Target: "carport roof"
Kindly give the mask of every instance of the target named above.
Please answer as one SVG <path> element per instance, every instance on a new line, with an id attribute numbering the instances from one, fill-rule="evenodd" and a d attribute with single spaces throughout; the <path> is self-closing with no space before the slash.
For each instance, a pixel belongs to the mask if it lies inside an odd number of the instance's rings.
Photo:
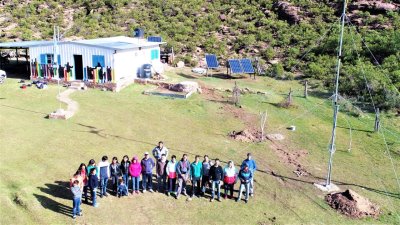
<path id="1" fill-rule="evenodd" d="M 35 46 L 47 45 L 52 44 L 52 41 L 21 41 L 19 42 L 6 42 L 0 43 L 0 48 L 14 49 L 17 48 L 27 48 Z"/>

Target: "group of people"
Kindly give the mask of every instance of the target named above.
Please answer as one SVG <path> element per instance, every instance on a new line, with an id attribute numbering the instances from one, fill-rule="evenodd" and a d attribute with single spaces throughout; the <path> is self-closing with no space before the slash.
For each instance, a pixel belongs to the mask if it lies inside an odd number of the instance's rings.
<path id="1" fill-rule="evenodd" d="M 188 196 L 191 200 L 194 196 L 199 197 L 204 197 L 208 189 L 211 193 L 210 201 L 213 202 L 216 194 L 217 201 L 221 201 L 221 186 L 224 186 L 224 199 L 233 199 L 234 185 L 240 180 L 239 194 L 235 201 L 240 201 L 243 193 L 245 190 L 245 202 L 247 203 L 250 196 L 254 196 L 254 173 L 257 168 L 256 163 L 252 158 L 251 152 L 247 154 L 247 158 L 242 163 L 238 172 L 232 160 L 227 163 L 226 167 L 222 168 L 220 160 L 217 158 L 212 162 L 206 154 L 200 162 L 200 156 L 196 155 L 192 163 L 189 162 L 187 154 L 183 154 L 182 158 L 178 162 L 175 155 L 171 156 L 170 160 L 167 160 L 169 152 L 161 140 L 152 152 L 154 159 L 150 157 L 149 153 L 145 152 L 142 161 L 135 156 L 130 160 L 126 154 L 120 163 L 117 157 L 113 157 L 110 164 L 107 156 L 103 156 L 100 162 L 97 165 L 94 159 L 89 160 L 88 165 L 81 163 L 78 169 L 70 181 L 73 198 L 73 218 L 83 215 L 80 206 L 83 197 L 86 204 L 88 201 L 88 192 L 90 192 L 91 202 L 94 207 L 99 207 L 96 198 L 98 188 L 100 197 L 108 196 L 107 189 L 110 178 L 112 180 L 111 193 L 119 197 L 141 194 L 139 185 L 141 180 L 142 193 L 153 192 L 153 173 L 154 167 L 157 183 L 156 191 L 164 193 L 168 196 L 172 195 L 178 200 L 181 195 Z M 191 183 L 191 187 L 188 191 L 188 183 Z M 131 192 L 128 191 L 131 186 Z"/>

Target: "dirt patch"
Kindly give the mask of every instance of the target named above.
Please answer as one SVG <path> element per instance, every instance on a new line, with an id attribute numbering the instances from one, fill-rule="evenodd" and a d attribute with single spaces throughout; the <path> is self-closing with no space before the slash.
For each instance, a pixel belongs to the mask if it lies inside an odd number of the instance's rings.
<path id="1" fill-rule="evenodd" d="M 261 132 L 254 129 L 244 129 L 246 130 L 235 132 L 237 131 L 233 131 L 228 134 L 230 138 L 231 138 L 238 141 L 247 142 L 258 142 L 262 141 L 262 139 Z M 265 136 L 264 137 L 265 139 Z"/>
<path id="2" fill-rule="evenodd" d="M 352 218 L 359 218 L 370 217 L 377 218 L 380 213 L 379 207 L 376 205 L 370 202 L 367 198 L 363 197 L 352 190 L 349 189 L 344 192 L 333 193 L 326 196 L 325 199 L 330 206 L 338 211 L 343 214 Z"/>
<path id="3" fill-rule="evenodd" d="M 306 168 L 300 163 L 300 159 L 303 158 L 308 155 L 308 151 L 306 150 L 300 150 L 290 151 L 289 148 L 282 143 L 278 143 L 277 141 L 270 139 L 269 139 L 271 143 L 270 148 L 276 153 L 280 160 L 279 161 L 291 166 L 296 170 L 293 171 L 298 177 L 303 176 L 307 176 L 311 174 L 306 170 Z"/>

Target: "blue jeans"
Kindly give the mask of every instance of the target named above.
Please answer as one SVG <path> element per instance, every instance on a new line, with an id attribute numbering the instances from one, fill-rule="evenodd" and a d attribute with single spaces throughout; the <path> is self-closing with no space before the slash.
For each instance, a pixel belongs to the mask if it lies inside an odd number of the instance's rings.
<path id="1" fill-rule="evenodd" d="M 97 188 L 93 188 L 95 189 L 91 189 L 92 204 L 93 206 L 96 205 L 96 196 Z"/>
<path id="2" fill-rule="evenodd" d="M 101 178 L 100 181 L 101 181 L 100 184 L 101 189 L 100 190 L 100 195 L 105 195 L 106 193 L 108 181 L 109 178 Z"/>
<path id="3" fill-rule="evenodd" d="M 136 177 L 131 176 L 133 177 L 131 177 L 132 181 L 132 191 L 139 191 L 139 186 L 140 176 Z"/>
<path id="4" fill-rule="evenodd" d="M 76 197 L 76 199 L 74 196 L 73 201 L 73 216 L 75 216 L 79 214 L 80 214 L 80 209 L 81 199 L 80 197 Z"/>
<path id="5" fill-rule="evenodd" d="M 239 199 L 240 201 L 242 193 L 244 188 L 245 188 L 246 191 L 245 200 L 248 200 L 249 196 L 250 186 L 250 181 L 247 183 L 241 183 L 239 190 L 238 200 Z"/>
<path id="6" fill-rule="evenodd" d="M 176 178 L 171 178 L 167 179 L 169 180 L 169 187 L 168 191 L 171 192 L 175 192 L 176 190 Z"/>
<path id="7" fill-rule="evenodd" d="M 142 182 L 143 190 L 146 190 L 147 186 L 150 189 L 152 189 L 152 173 L 143 173 L 142 176 Z"/>
<path id="8" fill-rule="evenodd" d="M 124 174 L 123 173 L 122 178 L 125 184 L 127 184 L 128 190 L 129 189 L 129 185 L 128 184 L 129 184 L 128 179 L 129 181 L 129 174 Z"/>
<path id="9" fill-rule="evenodd" d="M 220 181 L 212 181 L 212 199 L 214 199 L 215 195 L 215 187 L 217 187 L 217 196 L 219 200 L 220 198 Z"/>

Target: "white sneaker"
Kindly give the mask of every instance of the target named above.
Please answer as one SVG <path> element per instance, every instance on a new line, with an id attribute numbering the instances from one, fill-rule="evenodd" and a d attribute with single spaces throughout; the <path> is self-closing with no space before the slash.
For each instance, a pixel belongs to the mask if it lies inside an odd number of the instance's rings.
<path id="1" fill-rule="evenodd" d="M 147 190 L 143 190 L 142 193 L 145 193 L 146 191 Z"/>
<path id="2" fill-rule="evenodd" d="M 151 188 L 149 191 L 149 192 L 153 193 L 154 192 Z"/>

